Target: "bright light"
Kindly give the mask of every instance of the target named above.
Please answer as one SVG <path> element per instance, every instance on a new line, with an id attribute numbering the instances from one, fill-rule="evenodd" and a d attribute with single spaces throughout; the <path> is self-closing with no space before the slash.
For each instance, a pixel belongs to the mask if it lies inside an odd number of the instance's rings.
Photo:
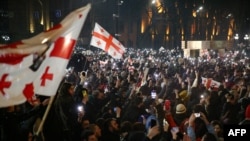
<path id="1" fill-rule="evenodd" d="M 11 38 L 7 35 L 2 35 L 2 39 L 6 41 L 9 41 L 10 39 Z"/>
<path id="2" fill-rule="evenodd" d="M 155 4 L 156 2 L 156 0 L 152 0 L 152 4 Z"/>
<path id="3" fill-rule="evenodd" d="M 237 33 L 234 37 L 235 40 L 238 40 L 239 39 L 239 35 Z"/>
<path id="4" fill-rule="evenodd" d="M 48 40 L 48 38 L 44 38 L 46 39 L 43 39 L 42 44 L 46 43 Z"/>
<path id="5" fill-rule="evenodd" d="M 118 2 L 118 5 L 122 5 L 124 1 L 120 0 L 122 1 Z"/>
<path id="6" fill-rule="evenodd" d="M 203 6 L 200 6 L 196 11 L 197 13 L 203 10 Z"/>
<path id="7" fill-rule="evenodd" d="M 249 36 L 247 34 L 244 36 L 244 40 L 249 40 Z"/>

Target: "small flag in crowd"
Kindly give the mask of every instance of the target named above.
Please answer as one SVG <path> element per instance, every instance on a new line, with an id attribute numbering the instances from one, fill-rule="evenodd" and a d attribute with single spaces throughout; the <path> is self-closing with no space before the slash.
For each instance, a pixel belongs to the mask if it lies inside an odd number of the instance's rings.
<path id="1" fill-rule="evenodd" d="M 36 93 L 38 95 L 51 96 L 55 95 L 59 85 L 64 77 L 66 72 L 65 70 L 68 63 L 70 57 L 72 53 L 76 42 L 91 6 L 89 3 L 87 6 L 78 9 L 72 12 L 66 17 L 60 23 L 49 30 L 41 33 L 31 38 L 27 39 L 14 43 L 8 45 L 0 46 L 0 92 L 0 107 L 5 107 L 13 105 L 21 104 L 28 100 L 29 102 L 33 98 Z M 35 60 L 33 57 L 37 55 L 38 56 Z"/>
<path id="2" fill-rule="evenodd" d="M 97 23 L 95 23 L 95 25 L 94 30 L 92 34 L 92 38 L 90 44 L 91 45 L 95 47 L 99 48 L 103 50 L 111 56 L 116 59 L 121 59 L 125 50 L 124 46 L 116 39 L 112 36 L 102 27 Z"/>
<path id="3" fill-rule="evenodd" d="M 216 81 L 211 78 L 208 78 L 202 77 L 202 83 L 207 89 L 211 88 L 218 89 L 221 84 L 220 82 Z"/>

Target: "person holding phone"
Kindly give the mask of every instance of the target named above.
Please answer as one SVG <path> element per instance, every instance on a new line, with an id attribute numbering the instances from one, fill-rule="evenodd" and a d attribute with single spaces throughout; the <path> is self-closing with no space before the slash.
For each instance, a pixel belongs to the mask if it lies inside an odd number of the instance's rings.
<path id="1" fill-rule="evenodd" d="M 154 99 L 156 98 L 157 94 L 156 95 L 156 90 L 152 90 L 151 93 L 151 98 Z"/>
<path id="2" fill-rule="evenodd" d="M 155 103 L 153 100 L 149 105 L 149 109 L 148 107 L 147 111 L 149 115 L 146 120 L 145 126 L 147 131 L 151 128 L 157 125 L 157 117 L 156 112 Z"/>
<path id="3" fill-rule="evenodd" d="M 210 123 L 206 115 L 205 111 L 201 105 L 197 104 L 194 108 L 194 112 L 190 115 L 188 122 L 187 132 L 188 138 L 189 136 L 191 140 L 194 141 L 198 139 L 201 139 L 203 135 L 204 135 L 209 132 L 215 135 L 214 129 L 212 125 Z"/>
<path id="4" fill-rule="evenodd" d="M 71 141 L 80 139 L 80 123 L 78 120 L 78 112 L 77 104 L 74 99 L 73 94 L 74 96 L 75 89 L 74 85 L 72 83 L 64 82 L 60 87 L 58 92 L 58 96 L 56 98 L 53 106 L 52 106 L 50 111 L 43 128 L 43 132 L 44 136 L 47 141 L 62 140 L 67 141 Z"/>

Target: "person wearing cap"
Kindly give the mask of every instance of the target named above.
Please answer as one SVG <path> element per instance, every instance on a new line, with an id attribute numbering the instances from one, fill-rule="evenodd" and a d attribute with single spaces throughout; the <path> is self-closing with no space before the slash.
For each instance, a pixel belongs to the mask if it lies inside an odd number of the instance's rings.
<path id="1" fill-rule="evenodd" d="M 186 112 L 187 111 L 185 105 L 180 103 L 180 104 L 177 105 L 175 109 L 174 119 L 177 125 L 180 126 L 184 120 L 188 118 Z"/>

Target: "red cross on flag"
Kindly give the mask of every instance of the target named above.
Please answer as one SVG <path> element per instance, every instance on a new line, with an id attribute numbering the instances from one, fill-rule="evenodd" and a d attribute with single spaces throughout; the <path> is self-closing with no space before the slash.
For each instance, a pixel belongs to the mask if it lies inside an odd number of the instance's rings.
<path id="1" fill-rule="evenodd" d="M 211 88 L 216 89 L 218 89 L 221 84 L 220 82 L 216 81 L 211 78 L 208 78 L 202 77 L 202 83 L 207 89 Z"/>
<path id="2" fill-rule="evenodd" d="M 91 45 L 95 47 L 99 48 L 103 50 L 111 56 L 116 59 L 121 59 L 125 51 L 125 47 L 116 39 L 112 36 L 102 27 L 97 23 L 95 23 L 95 25 L 94 30 L 92 34 L 92 38 L 90 44 Z"/>
<path id="3" fill-rule="evenodd" d="M 49 30 L 41 33 L 31 38 L 19 41 L 19 42 L 7 45 L 1 46 L 0 49 L 0 94 L 0 107 L 5 107 L 13 105 L 21 104 L 28 100 L 32 100 L 35 94 L 39 95 L 50 96 L 55 95 L 59 85 L 64 77 L 66 72 L 65 70 L 68 63 L 70 57 L 72 53 L 76 42 L 91 6 L 90 3 L 84 7 L 78 9 L 72 12 L 66 17 L 57 25 Z M 40 55 L 40 64 L 34 68 L 34 63 L 33 65 L 34 58 L 37 54 Z"/>

